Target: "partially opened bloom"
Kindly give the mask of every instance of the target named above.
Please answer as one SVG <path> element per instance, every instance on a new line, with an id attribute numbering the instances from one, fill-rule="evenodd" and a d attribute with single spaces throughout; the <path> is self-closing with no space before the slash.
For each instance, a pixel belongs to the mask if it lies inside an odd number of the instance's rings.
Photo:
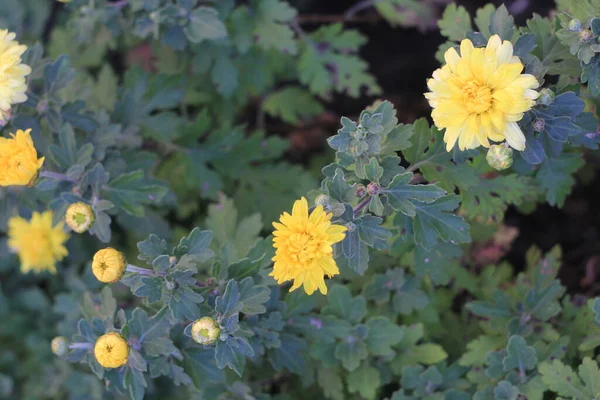
<path id="1" fill-rule="evenodd" d="M 332 245 L 344 239 L 346 227 L 331 223 L 332 214 L 324 212 L 322 205 L 317 206 L 309 216 L 308 203 L 304 197 L 295 202 L 291 216 L 285 211 L 280 218 L 280 223 L 274 222 L 274 246 L 277 252 L 273 258 L 274 266 L 271 274 L 280 284 L 287 281 L 293 280 L 292 291 L 304 285 L 304 289 L 309 295 L 318 289 L 324 294 L 328 293 L 324 278 L 339 274 L 339 270 L 333 257 Z"/>
<path id="2" fill-rule="evenodd" d="M 127 265 L 125 257 L 121 252 L 109 247 L 96 252 L 93 258 L 92 265 L 92 272 L 99 281 L 106 283 L 113 283 L 119 280 L 125 271 Z"/>
<path id="3" fill-rule="evenodd" d="M 513 45 L 508 41 L 502 42 L 498 35 L 494 35 L 489 40 L 486 48 L 475 48 L 470 40 L 466 39 L 460 43 L 460 56 L 453 47 L 445 52 L 446 65 L 434 71 L 433 78 L 428 80 L 428 86 L 431 92 L 424 94 L 433 109 L 432 117 L 438 129 L 445 129 L 444 138 L 447 151 L 451 150 L 457 142 L 460 150 L 475 148 L 479 146 L 490 147 L 490 141 L 501 142 L 505 140 L 513 148 L 520 151 L 526 149 L 525 137 L 517 123 L 523 118 L 524 113 L 532 108 L 539 93 L 534 90 L 539 84 L 534 76 L 529 74 L 522 74 L 524 67 L 519 58 L 513 55 Z"/>
<path id="4" fill-rule="evenodd" d="M 36 150 L 30 134 L 31 128 L 25 131 L 17 130 L 16 134 L 10 134 L 11 138 L 6 138 L 0 137 L 0 186 L 10 186 L 17 185 L 24 186 L 31 185 L 37 176 L 39 170 L 42 166 L 44 161 L 44 157 L 38 159 Z"/>
<path id="5" fill-rule="evenodd" d="M 126 364 L 129 353 L 129 346 L 127 342 L 119 333 L 112 332 L 101 336 L 97 340 L 94 347 L 94 354 L 98 362 L 102 367 L 109 368 L 117 368 Z"/>
<path id="6" fill-rule="evenodd" d="M 52 211 L 47 211 L 43 213 L 34 212 L 30 221 L 28 221 L 20 217 L 12 217 L 8 223 L 9 247 L 16 251 L 19 255 L 21 266 L 21 271 L 25 273 L 32 270 L 37 273 L 44 271 L 48 271 L 52 273 L 56 273 L 56 262 L 61 260 L 69 253 L 63 244 L 68 240 L 69 236 L 63 229 L 63 223 L 53 226 L 53 215 Z"/>
<path id="7" fill-rule="evenodd" d="M 74 231 L 77 233 L 82 233 L 86 231 L 92 227 L 95 221 L 95 213 L 92 207 L 85 203 L 81 202 L 77 202 L 70 205 L 66 211 L 65 220 L 66 224 Z"/>
<path id="8" fill-rule="evenodd" d="M 200 344 L 207 345 L 212 344 L 216 342 L 220 335 L 220 326 L 213 318 L 205 316 L 197 320 L 192 324 L 191 333 L 193 340 Z"/>
<path id="9" fill-rule="evenodd" d="M 26 101 L 27 97 L 25 93 L 27 89 L 26 76 L 31 73 L 31 67 L 21 63 L 21 56 L 27 50 L 27 46 L 21 45 L 15 40 L 16 34 L 10 33 L 6 30 L 0 30 L 0 120 L 6 119 L 10 116 L 9 112 L 12 104 L 22 103 Z"/>

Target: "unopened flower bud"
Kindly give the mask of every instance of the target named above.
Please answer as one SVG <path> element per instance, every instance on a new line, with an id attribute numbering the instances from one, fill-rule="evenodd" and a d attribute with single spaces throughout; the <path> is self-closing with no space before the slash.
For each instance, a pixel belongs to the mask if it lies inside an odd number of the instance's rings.
<path id="1" fill-rule="evenodd" d="M 573 32 L 577 32 L 581 31 L 581 21 L 575 18 L 568 23 L 568 30 Z"/>
<path id="2" fill-rule="evenodd" d="M 345 206 L 341 203 L 336 201 L 334 201 L 329 205 L 328 209 L 333 215 L 335 217 L 339 217 L 344 214 L 345 210 Z"/>
<path id="3" fill-rule="evenodd" d="M 553 103 L 555 98 L 555 94 L 552 90 L 545 88 L 540 91 L 540 94 L 537 100 L 537 103 L 546 106 L 548 106 Z"/>
<path id="4" fill-rule="evenodd" d="M 362 184 L 358 184 L 356 187 L 356 196 L 360 198 L 364 197 L 367 193 L 367 191 L 364 185 Z"/>
<path id="5" fill-rule="evenodd" d="M 74 232 L 79 233 L 83 233 L 92 227 L 94 223 L 96 218 L 95 213 L 91 206 L 85 203 L 81 202 L 77 202 L 70 205 L 67 210 L 65 218 L 66 223 Z"/>
<path id="6" fill-rule="evenodd" d="M 126 340 L 119 333 L 111 332 L 100 337 L 96 342 L 94 348 L 94 354 L 98 362 L 102 367 L 109 368 L 117 368 L 126 365 L 129 353 L 129 346 Z"/>
<path id="7" fill-rule="evenodd" d="M 92 272 L 99 281 L 106 283 L 113 283 L 118 281 L 122 276 L 126 268 L 126 260 L 124 255 L 120 252 L 112 248 L 106 248 L 99 251 L 94 255 L 92 263 Z"/>
<path id="8" fill-rule="evenodd" d="M 166 282 L 166 286 L 167 290 L 171 291 L 175 289 L 177 286 L 176 282 L 174 282 L 169 280 L 167 281 Z"/>
<path id="9" fill-rule="evenodd" d="M 535 132 L 542 132 L 545 128 L 545 120 L 542 118 L 537 118 L 533 123 L 533 128 Z"/>
<path id="10" fill-rule="evenodd" d="M 507 147 L 503 144 L 491 145 L 486 156 L 486 160 L 491 167 L 499 171 L 504 170 L 512 166 L 513 162 L 513 150 L 509 147 Z"/>
<path id="11" fill-rule="evenodd" d="M 330 198 L 329 196 L 324 194 L 319 194 L 315 200 L 315 206 L 323 206 L 324 208 L 330 204 Z"/>
<path id="12" fill-rule="evenodd" d="M 593 39 L 594 35 L 592 31 L 588 29 L 583 29 L 579 34 L 579 41 L 582 43 L 587 43 L 591 41 Z"/>
<path id="13" fill-rule="evenodd" d="M 213 318 L 209 317 L 202 317 L 194 322 L 192 326 L 191 332 L 191 336 L 194 341 L 200 344 L 206 345 L 210 345 L 215 343 L 218 339 L 220 335 L 220 326 Z"/>
<path id="14" fill-rule="evenodd" d="M 68 350 L 68 342 L 66 338 L 62 336 L 59 336 L 54 338 L 51 342 L 51 349 L 54 354 L 61 357 L 67 354 Z"/>
<path id="15" fill-rule="evenodd" d="M 371 195 L 377 195 L 381 189 L 379 185 L 373 182 L 372 182 L 368 184 L 367 188 L 367 192 Z"/>

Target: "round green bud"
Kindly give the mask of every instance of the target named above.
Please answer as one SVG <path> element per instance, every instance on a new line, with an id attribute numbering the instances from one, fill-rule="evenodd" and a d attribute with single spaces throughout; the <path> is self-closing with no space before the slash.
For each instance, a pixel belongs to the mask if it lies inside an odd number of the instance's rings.
<path id="1" fill-rule="evenodd" d="M 66 355 L 68 351 L 68 342 L 66 338 L 62 336 L 59 336 L 54 338 L 51 342 L 51 349 L 54 354 L 61 357 Z"/>
<path id="2" fill-rule="evenodd" d="M 556 96 L 554 92 L 547 88 L 545 88 L 540 91 L 540 94 L 537 100 L 537 104 L 548 106 L 554 102 Z"/>
<path id="3" fill-rule="evenodd" d="M 594 35 L 592 31 L 588 29 L 583 29 L 579 34 L 579 41 L 582 43 L 587 43 L 591 41 L 593 39 Z"/>
<path id="4" fill-rule="evenodd" d="M 345 210 L 345 206 L 341 203 L 336 201 L 334 201 L 328 206 L 328 210 L 332 213 L 334 217 L 339 217 L 344 214 Z"/>
<path id="5" fill-rule="evenodd" d="M 330 203 L 330 198 L 329 196 L 324 194 L 319 194 L 315 200 L 315 206 L 323 206 L 325 209 Z"/>
<path id="6" fill-rule="evenodd" d="M 572 32 L 577 32 L 581 31 L 581 21 L 575 18 L 568 23 L 568 30 Z"/>
<path id="7" fill-rule="evenodd" d="M 513 150 L 509 147 L 507 147 L 503 144 L 491 145 L 486 156 L 486 159 L 489 165 L 496 170 L 500 171 L 511 167 L 513 163 Z"/>
<path id="8" fill-rule="evenodd" d="M 81 202 L 77 202 L 70 205 L 66 211 L 65 220 L 66 224 L 76 233 L 83 233 L 90 229 L 95 222 L 96 216 L 94 211 L 92 207 L 85 203 Z"/>
<path id="9" fill-rule="evenodd" d="M 545 120 L 542 118 L 537 118 L 533 123 L 533 128 L 535 132 L 542 132 L 545 128 Z"/>
<path id="10" fill-rule="evenodd" d="M 191 336 L 194 341 L 200 344 L 206 345 L 210 345 L 215 343 L 219 338 L 221 329 L 219 325 L 213 318 L 209 317 L 203 317 L 193 322 L 191 330 Z"/>

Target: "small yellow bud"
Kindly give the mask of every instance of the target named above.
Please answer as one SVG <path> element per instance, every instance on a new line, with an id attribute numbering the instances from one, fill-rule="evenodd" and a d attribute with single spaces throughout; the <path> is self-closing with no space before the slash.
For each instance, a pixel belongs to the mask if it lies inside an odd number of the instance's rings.
<path id="1" fill-rule="evenodd" d="M 513 162 L 513 150 L 509 147 L 507 147 L 503 144 L 491 145 L 486 156 L 486 160 L 491 167 L 499 171 L 506 169 L 511 167 Z"/>
<path id="2" fill-rule="evenodd" d="M 78 202 L 70 205 L 67 210 L 65 218 L 66 223 L 74 232 L 79 233 L 83 233 L 92 227 L 94 223 L 96 218 L 95 213 L 90 205 L 82 202 Z"/>
<path id="3" fill-rule="evenodd" d="M 63 356 L 67 354 L 68 348 L 68 342 L 66 338 L 62 336 L 59 336 L 54 338 L 51 342 L 51 349 L 54 354 L 58 356 Z"/>
<path id="4" fill-rule="evenodd" d="M 99 364 L 106 368 L 117 368 L 126 364 L 129 352 L 129 346 L 127 342 L 119 333 L 111 332 L 100 337 L 96 342 L 94 348 L 94 354 Z"/>
<path id="5" fill-rule="evenodd" d="M 106 248 L 101 250 L 100 250 L 94 255 L 92 263 L 92 272 L 99 281 L 106 283 L 113 283 L 118 281 L 122 276 L 126 268 L 126 260 L 124 255 L 120 252 L 112 248 Z"/>
<path id="6" fill-rule="evenodd" d="M 200 344 L 206 345 L 210 345 L 216 342 L 220 335 L 220 329 L 219 325 L 213 318 L 209 317 L 202 317 L 194 322 L 192 326 L 191 335 L 193 340 Z"/>

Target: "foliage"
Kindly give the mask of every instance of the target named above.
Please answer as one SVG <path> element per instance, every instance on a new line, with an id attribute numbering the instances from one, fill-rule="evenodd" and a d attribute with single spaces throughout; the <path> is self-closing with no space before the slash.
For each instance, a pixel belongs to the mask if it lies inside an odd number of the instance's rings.
<path id="1" fill-rule="evenodd" d="M 339 130 L 326 140 L 335 158 L 317 174 L 288 157 L 289 142 L 266 128 L 267 119 L 298 127 L 320 116 L 342 97 L 376 96 L 384 91 L 359 53 L 368 36 L 340 22 L 303 30 L 298 6 L 282 0 L 218 1 L 75 0 L 51 7 L 32 1 L 9 0 L 0 6 L 0 27 L 12 29 L 28 47 L 22 62 L 31 67 L 26 102 L 14 106 L 1 135 L 29 128 L 37 151 L 46 158 L 38 179 L 28 186 L 0 187 L 0 398 L 39 399 L 294 399 L 298 398 L 355 399 L 595 399 L 599 394 L 600 301 L 569 292 L 558 278 L 562 254 L 558 245 L 545 253 L 532 246 L 523 266 L 477 258 L 478 249 L 503 238 L 505 214 L 510 207 L 525 212 L 543 204 L 562 207 L 576 182 L 576 174 L 598 148 L 598 117 L 586 103 L 600 103 L 600 3 L 596 0 L 560 0 L 557 17 L 534 16 L 518 27 L 505 7 L 484 6 L 472 17 L 463 6 L 450 4 L 437 21 L 447 49 L 466 38 L 481 47 L 494 33 L 513 43 L 514 53 L 541 85 L 539 102 L 517 122 L 526 136 L 527 149 L 514 152 L 514 165 L 500 172 L 489 166 L 483 148 L 446 152 L 442 132 L 424 118 L 401 124 L 392 102 L 377 99 L 357 116 L 341 118 Z M 274 249 L 271 224 L 302 195 L 332 215 L 332 223 L 347 227 L 345 238 L 332 248 L 340 274 L 327 280 L 328 295 L 290 291 L 272 278 Z M 95 216 L 91 230 L 68 239 L 68 257 L 57 264 L 57 275 L 19 273 L 18 249 L 8 249 L 8 220 L 51 209 L 59 225 L 71 204 L 89 205 Z M 385 0 L 370 5 L 392 25 L 427 27 L 435 16 L 433 2 Z M 90 265 L 96 251 L 109 245 L 127 256 L 126 271 L 118 282 L 106 285 L 95 279 Z M 127 364 L 115 369 L 102 367 L 93 353 L 98 337 L 116 331 L 129 343 Z M 68 348 L 52 354 L 50 343 L 55 336 L 66 337 Z"/>

